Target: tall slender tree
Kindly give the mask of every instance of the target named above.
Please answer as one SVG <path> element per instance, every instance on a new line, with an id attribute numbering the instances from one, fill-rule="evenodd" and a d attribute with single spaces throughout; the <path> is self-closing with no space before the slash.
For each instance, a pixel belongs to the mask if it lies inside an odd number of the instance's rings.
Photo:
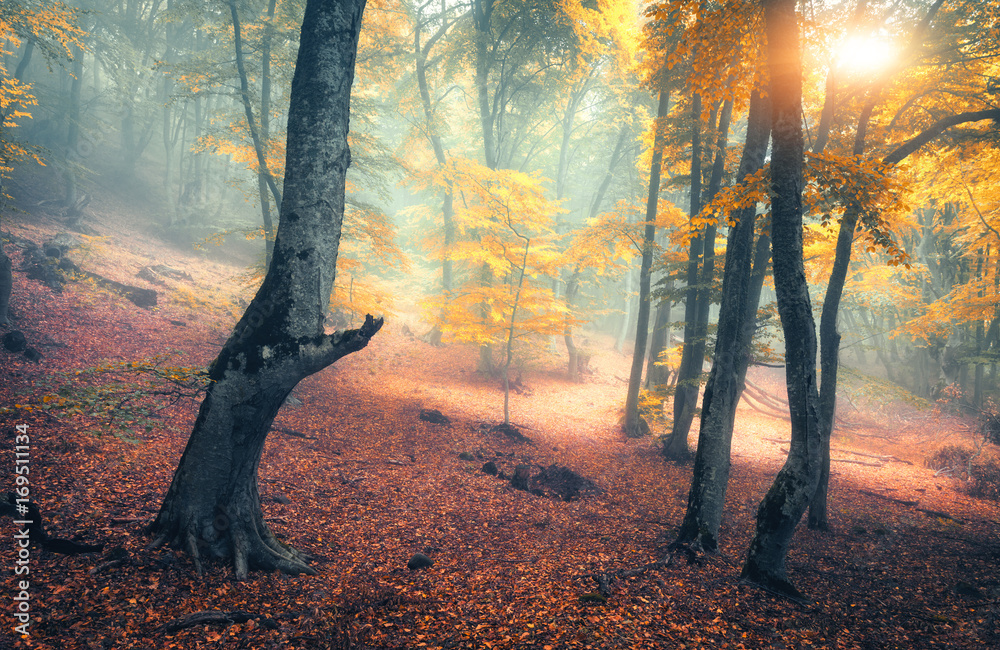
<path id="1" fill-rule="evenodd" d="M 686 513 L 675 543 L 690 544 L 708 552 L 716 551 L 729 475 L 731 444 L 737 405 L 743 390 L 753 329 L 748 326 L 756 313 L 758 292 L 754 292 L 752 267 L 756 202 L 733 212 L 729 218 L 736 223 L 729 231 L 726 253 L 720 313 L 712 368 L 705 388 L 693 474 Z M 757 90 L 753 93 L 750 101 L 746 138 L 737 177 L 745 180 L 763 166 L 771 127 L 770 108 L 766 93 Z"/>
<path id="2" fill-rule="evenodd" d="M 657 116 L 654 126 L 654 139 L 647 201 L 639 278 L 639 298 L 635 342 L 626 399 L 623 427 L 627 437 L 639 437 L 648 427 L 642 427 L 638 410 L 638 401 L 649 326 L 651 270 L 655 244 L 656 221 L 660 190 L 660 181 L 665 137 L 666 117 L 669 111 L 670 92 L 663 88 L 659 93 Z"/>

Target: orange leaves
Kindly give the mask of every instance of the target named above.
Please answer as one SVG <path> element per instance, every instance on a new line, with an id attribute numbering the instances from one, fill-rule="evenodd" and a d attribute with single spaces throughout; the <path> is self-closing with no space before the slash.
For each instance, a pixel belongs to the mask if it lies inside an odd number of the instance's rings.
<path id="1" fill-rule="evenodd" d="M 52 2 L 44 5 L 36 3 L 25 4 L 15 3 L 5 3 L 0 10 L 0 130 L 16 127 L 21 119 L 31 117 L 28 108 L 37 104 L 30 84 L 17 79 L 10 75 L 4 62 L 20 48 L 25 37 L 31 39 L 32 46 L 36 41 L 52 54 L 60 53 L 66 57 L 70 57 L 71 47 L 83 47 L 80 38 L 83 32 L 76 26 L 75 10 L 60 2 Z M 12 169 L 12 163 L 30 158 L 43 165 L 40 157 L 19 144 L 7 141 L 5 134 L 0 133 L 0 179 L 7 177 Z M 4 198 L 7 192 L 4 188 L 0 197 Z"/>
<path id="2" fill-rule="evenodd" d="M 803 196 L 804 210 L 821 214 L 824 224 L 832 218 L 834 211 L 847 209 L 860 211 L 859 226 L 863 228 L 869 252 L 883 251 L 891 259 L 891 264 L 909 266 L 909 256 L 896 244 L 893 232 L 896 224 L 905 219 L 912 208 L 908 201 L 910 186 L 881 161 L 859 156 L 841 156 L 826 152 L 819 154 L 807 153 L 805 171 L 807 186 Z"/>
<path id="3" fill-rule="evenodd" d="M 760 204 L 767 204 L 770 200 L 768 183 L 769 179 L 769 169 L 765 167 L 746 177 L 742 182 L 722 189 L 716 194 L 711 203 L 703 207 L 702 212 L 691 219 L 691 226 L 693 230 L 699 230 L 710 224 L 717 225 L 725 218 L 727 225 L 732 226 L 736 224 L 732 215 L 738 210 Z"/>
<path id="4" fill-rule="evenodd" d="M 647 26 L 645 48 L 652 54 L 648 76 L 654 78 L 661 74 L 659 66 L 680 71 L 692 91 L 700 93 L 708 105 L 727 98 L 734 98 L 737 110 L 742 110 L 748 102 L 751 82 L 755 79 L 757 62 L 763 34 L 759 4 L 734 0 L 715 3 L 707 3 L 694 0 L 665 0 L 652 6 L 646 13 L 652 19 Z"/>

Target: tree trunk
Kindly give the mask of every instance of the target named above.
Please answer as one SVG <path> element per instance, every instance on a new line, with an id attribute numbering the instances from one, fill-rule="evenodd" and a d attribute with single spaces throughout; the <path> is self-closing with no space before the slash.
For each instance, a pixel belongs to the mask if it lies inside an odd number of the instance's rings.
<path id="1" fill-rule="evenodd" d="M 620 325 L 615 344 L 615 351 L 619 353 L 623 353 L 625 344 L 632 319 L 632 311 L 633 269 L 629 268 L 625 271 L 624 284 L 624 299 L 622 319 Z"/>
<path id="2" fill-rule="evenodd" d="M 786 381 L 791 424 L 791 438 L 788 458 L 758 508 L 756 529 L 742 572 L 743 578 L 772 590 L 798 597 L 799 593 L 787 579 L 785 560 L 794 531 L 815 491 L 819 475 L 820 434 L 816 372 L 816 336 L 802 254 L 802 235 L 803 141 L 801 119 L 802 74 L 795 0 L 765 0 L 764 7 L 772 105 L 772 130 L 773 146 L 771 166 L 772 224 L 774 282 L 786 347 Z"/>
<path id="3" fill-rule="evenodd" d="M 71 216 L 76 217 L 80 216 L 72 212 L 78 201 L 77 172 L 77 166 L 82 161 L 79 153 L 81 114 L 81 97 L 83 73 L 83 59 L 84 53 L 81 47 L 75 46 L 73 50 L 73 79 L 70 86 L 68 113 L 68 126 L 65 159 L 65 178 L 64 205 L 71 210 Z"/>
<path id="4" fill-rule="evenodd" d="M 494 134 L 494 115 L 489 98 L 488 80 L 490 68 L 489 42 L 491 37 L 491 20 L 494 0 L 473 0 L 473 12 L 474 26 L 477 33 L 475 42 L 476 48 L 476 70 L 475 79 L 483 139 L 485 165 L 491 169 L 497 169 L 498 162 Z"/>
<path id="5" fill-rule="evenodd" d="M 678 370 L 674 400 L 672 432 L 663 445 L 663 455 L 670 460 L 686 460 L 691 455 L 687 445 L 687 436 L 694 414 L 698 391 L 698 383 L 690 378 L 701 374 L 702 360 L 697 360 L 696 371 L 692 345 L 695 334 L 697 316 L 698 278 L 699 260 L 702 254 L 704 241 L 702 234 L 698 232 L 690 243 L 686 283 L 684 321 L 684 341 L 681 360 Z M 692 220 L 701 210 L 701 96 L 695 93 L 692 102 L 692 137 L 690 206 L 689 213 Z"/>
<path id="6" fill-rule="evenodd" d="M 694 382 L 693 395 L 696 401 L 707 345 L 707 334 L 711 300 L 712 287 L 715 275 L 715 243 L 717 228 L 714 224 L 708 224 L 704 230 L 700 271 L 698 283 L 696 316 L 693 341 L 691 341 L 691 362 L 689 369 L 693 374 L 688 378 Z M 725 165 L 725 158 L 728 141 L 728 134 L 733 105 L 732 100 L 726 100 L 719 116 L 716 155 L 707 193 L 704 198 L 704 203 L 710 203 L 720 188 Z M 679 425 L 684 428 L 678 432 L 679 437 L 686 442 L 692 421 L 688 419 Z M 687 415 L 693 417 L 694 408 L 687 410 Z M 675 427 L 679 426 L 675 419 Z"/>
<path id="7" fill-rule="evenodd" d="M 650 300 L 650 277 L 655 239 L 656 219 L 659 195 L 662 158 L 665 136 L 665 119 L 669 110 L 669 92 L 661 89 L 659 96 L 649 183 L 642 253 L 639 280 L 639 295 L 635 343 L 626 399 L 623 429 L 628 437 L 638 437 L 644 434 L 646 428 L 640 425 L 638 409 L 638 401 L 649 326 Z"/>
<path id="8" fill-rule="evenodd" d="M 860 212 L 859 205 L 852 203 L 842 217 L 836 247 L 835 258 L 824 299 L 819 331 L 821 382 L 819 397 L 821 440 L 820 476 L 816 491 L 809 508 L 808 528 L 818 530 L 829 530 L 828 511 L 827 505 L 830 467 L 830 441 L 835 420 L 837 377 L 839 364 L 839 353 L 841 336 L 837 328 L 839 306 L 850 263 L 851 250 Z"/>
<path id="9" fill-rule="evenodd" d="M 448 163 L 438 128 L 426 75 L 428 55 L 435 42 L 445 35 L 452 24 L 442 15 L 443 25 L 422 47 L 420 38 L 421 34 L 422 16 L 418 14 L 414 28 L 415 70 L 419 93 L 424 113 L 426 133 L 434 152 L 438 167 L 442 170 Z M 444 192 L 442 203 L 442 210 L 444 237 L 444 244 L 442 264 L 442 292 L 445 296 L 451 291 L 452 285 L 453 264 L 450 255 L 455 242 L 453 192 L 450 181 Z M 429 342 L 434 345 L 441 345 L 443 332 L 436 324 L 429 335 Z"/>
<path id="10" fill-rule="evenodd" d="M 10 258 L 3 249 L 2 241 L 0 241 L 0 326 L 8 326 L 12 324 L 9 318 L 9 307 L 13 284 L 12 267 L 12 263 Z"/>
<path id="11" fill-rule="evenodd" d="M 574 342 L 572 324 L 572 304 L 578 294 L 581 274 L 579 265 L 573 272 L 567 284 L 564 299 L 567 310 L 564 332 L 564 340 L 567 348 L 568 358 L 568 378 L 572 381 L 580 381 L 579 352 Z M 624 145 L 627 139 L 629 128 L 628 123 L 623 123 L 610 158 L 606 172 L 590 205 L 589 216 L 591 220 L 596 219 L 600 211 L 601 205 L 614 177 L 614 172 L 621 160 Z"/>
<path id="12" fill-rule="evenodd" d="M 678 372 L 673 425 L 671 434 L 664 446 L 664 452 L 667 457 L 676 460 L 686 460 L 690 454 L 686 444 L 695 411 L 707 341 L 707 332 L 711 294 L 711 286 L 714 281 L 714 269 L 716 225 L 709 225 L 699 237 L 700 243 L 693 241 L 689 257 L 687 301 L 693 299 L 693 320 L 689 329 L 686 322 L 682 361 Z M 697 202 L 692 198 L 692 217 L 700 211 L 702 203 L 709 203 L 721 187 L 730 122 L 733 105 L 728 99 L 719 115 L 716 155 L 708 188 L 703 200 L 699 198 Z"/>
<path id="13" fill-rule="evenodd" d="M 567 349 L 568 361 L 567 378 L 573 382 L 581 382 L 579 363 L 579 352 L 575 344 L 572 331 L 572 305 L 578 292 L 581 270 L 577 266 L 567 283 L 564 298 L 566 309 L 564 332 L 564 341 Z"/>
<path id="14" fill-rule="evenodd" d="M 518 283 L 514 298 L 507 336 L 505 355 L 505 361 L 503 369 L 504 391 L 504 425 L 510 425 L 510 413 L 509 402 L 510 390 L 509 371 L 513 358 L 513 343 L 515 335 L 516 316 L 519 304 L 519 300 L 526 272 L 527 262 L 530 246 L 530 239 L 517 231 L 513 226 L 508 217 L 507 226 L 519 238 L 524 240 L 524 250 L 520 267 L 515 267 L 511 262 L 511 275 L 518 274 Z"/>
<path id="15" fill-rule="evenodd" d="M 753 255 L 756 206 L 748 206 L 731 215 L 737 224 L 729 231 L 723 281 L 721 307 L 712 369 L 705 389 L 697 450 L 687 510 L 675 544 L 689 544 L 708 552 L 715 552 L 718 547 L 718 536 L 729 476 L 731 444 L 736 408 L 742 394 L 749 357 L 749 348 L 754 329 L 750 327 L 756 312 L 759 287 L 753 284 Z M 750 103 L 746 138 L 737 178 L 743 179 L 763 167 L 770 131 L 770 106 L 766 95 L 754 90 Z"/>
<path id="16" fill-rule="evenodd" d="M 261 47 L 261 90 L 260 135 L 261 147 L 265 156 L 270 147 L 271 76 L 270 68 L 271 62 L 271 46 L 274 29 L 274 18 L 276 7 L 276 0 L 269 0 L 267 12 L 267 22 L 265 26 Z M 273 254 L 273 232 L 274 228 L 271 213 L 270 198 L 267 192 L 268 177 L 270 173 L 266 167 L 258 167 L 258 194 L 260 203 L 265 240 L 265 269 L 270 265 Z"/>
<path id="17" fill-rule="evenodd" d="M 670 374 L 669 367 L 660 363 L 660 355 L 669 345 L 671 305 L 670 298 L 665 298 L 657 306 L 650 342 L 650 349 L 647 361 L 646 376 L 646 389 L 668 383 Z"/>
<path id="18" fill-rule="evenodd" d="M 235 56 L 240 83 L 242 103 L 258 164 L 259 169 L 272 193 L 280 214 L 282 199 L 281 193 L 268 167 L 265 155 L 264 146 L 253 113 L 253 109 L 250 98 L 248 78 L 245 70 L 242 43 L 242 30 L 235 0 L 229 0 L 230 12 L 233 23 Z"/>
<path id="19" fill-rule="evenodd" d="M 854 235 L 861 212 L 861 206 L 853 201 L 847 208 L 841 220 L 835 252 L 835 257 L 823 304 L 819 333 L 820 339 L 820 359 L 821 385 L 819 395 L 820 437 L 820 471 L 816 492 L 810 504 L 808 520 L 809 529 L 829 530 L 827 501 L 830 469 L 830 441 L 835 420 L 837 377 L 841 336 L 837 328 L 839 307 L 849 267 Z M 875 105 L 874 100 L 869 100 L 862 110 L 856 131 L 853 152 L 856 157 L 864 153 L 868 123 Z"/>
<path id="20" fill-rule="evenodd" d="M 366 345 L 383 323 L 368 316 L 361 329 L 325 334 L 322 325 L 334 281 L 344 208 L 345 176 L 351 160 L 347 142 L 351 86 L 364 0 L 309 0 L 306 6 L 289 108 L 285 192 L 272 263 L 258 292 L 210 368 L 211 382 L 187 445 L 155 522 L 150 527 L 154 547 L 167 543 L 190 552 L 200 572 L 202 556 L 232 559 L 238 580 L 246 576 L 249 569 L 278 570 L 291 573 L 314 573 L 305 555 L 276 540 L 263 520 L 257 485 L 257 469 L 267 433 L 284 400 L 299 381 Z"/>

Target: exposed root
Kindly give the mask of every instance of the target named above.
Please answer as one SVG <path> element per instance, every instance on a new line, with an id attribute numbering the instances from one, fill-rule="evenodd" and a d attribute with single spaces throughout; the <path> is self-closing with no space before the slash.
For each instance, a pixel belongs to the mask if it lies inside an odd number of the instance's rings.
<path id="1" fill-rule="evenodd" d="M 202 576 L 202 570 L 196 537 L 192 529 L 187 532 L 187 538 L 188 552 L 191 554 L 196 570 L 198 576 Z"/>
<path id="2" fill-rule="evenodd" d="M 744 572 L 741 578 L 741 582 L 757 587 L 771 594 L 807 607 L 812 604 L 810 600 L 797 590 L 786 578 L 775 576 L 753 568 L 748 572 L 747 567 L 744 567 Z"/>
<path id="3" fill-rule="evenodd" d="M 175 525 L 170 527 L 175 531 L 173 535 L 160 524 L 159 529 L 150 531 L 156 536 L 147 548 L 153 549 L 168 545 L 182 549 L 191 556 L 197 575 L 203 575 L 202 556 L 207 552 L 212 557 L 231 560 L 236 580 L 245 580 L 251 570 L 276 571 L 294 575 L 302 574 L 315 575 L 317 571 L 308 565 L 311 556 L 279 541 L 258 517 L 251 522 L 234 525 L 228 521 L 225 529 L 217 529 L 213 536 L 199 535 L 200 529 L 194 521 L 190 521 L 184 526 Z"/>
<path id="4" fill-rule="evenodd" d="M 664 557 L 659 560 L 637 567 L 629 569 L 620 569 L 616 571 L 608 573 L 597 573 L 589 574 L 580 577 L 589 577 L 595 580 L 598 586 L 598 591 L 604 598 L 608 598 L 611 594 L 611 583 L 612 579 L 619 579 L 633 577 L 641 575 L 649 571 L 662 569 L 671 565 L 673 560 L 673 553 L 669 553 Z"/>

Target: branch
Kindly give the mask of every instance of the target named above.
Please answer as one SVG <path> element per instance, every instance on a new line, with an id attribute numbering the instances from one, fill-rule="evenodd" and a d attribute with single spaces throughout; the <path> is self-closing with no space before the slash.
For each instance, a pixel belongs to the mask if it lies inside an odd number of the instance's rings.
<path id="1" fill-rule="evenodd" d="M 367 314 L 365 321 L 359 329 L 340 331 L 322 337 L 316 346 L 311 348 L 307 347 L 301 354 L 301 363 L 311 374 L 327 367 L 346 355 L 363 349 L 380 329 L 384 323 L 384 319 L 380 317 L 376 319 Z"/>
<path id="2" fill-rule="evenodd" d="M 943 118 L 933 125 L 901 145 L 882 159 L 884 164 L 891 165 L 896 165 L 924 145 L 932 141 L 949 128 L 961 124 L 989 119 L 1000 121 L 1000 109 L 990 109 L 986 110 L 961 113 Z"/>

